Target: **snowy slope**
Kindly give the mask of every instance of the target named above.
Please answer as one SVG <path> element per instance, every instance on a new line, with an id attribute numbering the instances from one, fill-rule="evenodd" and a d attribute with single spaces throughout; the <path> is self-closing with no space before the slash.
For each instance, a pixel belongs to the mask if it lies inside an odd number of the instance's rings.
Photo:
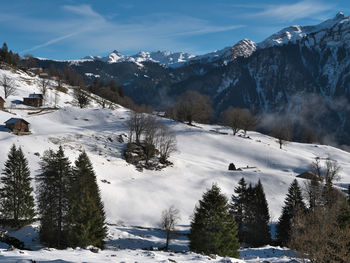
<path id="1" fill-rule="evenodd" d="M 80 109 L 74 106 L 71 94 L 60 93 L 59 110 L 44 111 L 38 114 L 27 114 L 35 110 L 23 110 L 23 105 L 16 106 L 11 112 L 0 112 L 0 124 L 12 117 L 22 117 L 31 123 L 32 136 L 17 136 L 10 133 L 0 125 L 0 167 L 2 167 L 10 147 L 13 143 L 22 146 L 29 160 L 33 177 L 39 173 L 39 157 L 33 153 L 41 154 L 49 148 L 56 149 L 62 144 L 72 162 L 82 149 L 87 151 L 94 164 L 106 210 L 108 222 L 113 223 L 123 222 L 128 225 L 157 226 L 162 210 L 173 204 L 181 210 L 181 224 L 188 224 L 195 205 L 204 191 L 216 181 L 228 198 L 232 194 L 236 183 L 243 175 L 249 182 L 256 183 L 260 178 L 264 185 L 273 221 L 278 219 L 288 186 L 297 174 L 307 170 L 315 157 L 336 159 L 342 167 L 342 183 L 350 183 L 350 153 L 328 146 L 321 146 L 309 144 L 290 143 L 281 151 L 275 139 L 255 132 L 248 132 L 249 139 L 237 136 L 219 134 L 209 130 L 217 128 L 221 131 L 232 133 L 223 127 L 206 125 L 199 127 L 192 127 L 170 120 L 163 120 L 176 133 L 178 144 L 178 152 L 171 157 L 174 166 L 161 171 L 150 171 L 138 172 L 133 165 L 127 164 L 122 156 L 122 150 L 125 144 L 117 141 L 118 134 L 127 134 L 125 123 L 130 111 L 119 106 L 116 110 L 101 109 L 93 104 L 87 109 Z M 24 74 L 6 73 L 16 79 L 19 87 L 17 95 L 9 98 L 7 105 L 12 101 L 19 100 L 29 92 L 39 91 L 35 79 Z M 226 170 L 231 161 L 238 167 L 255 167 L 234 172 Z M 53 91 L 49 91 L 47 104 L 52 104 Z M 110 184 L 100 182 L 106 179 Z M 0 90 L 0 96 L 4 96 Z"/>
<path id="2" fill-rule="evenodd" d="M 307 170 L 315 157 L 325 158 L 330 157 L 338 161 L 342 167 L 340 183 L 350 183 L 350 154 L 333 147 L 298 143 L 290 143 L 281 151 L 275 139 L 255 132 L 248 132 L 249 138 L 231 135 L 231 131 L 224 127 L 207 125 L 201 125 L 194 127 L 166 119 L 162 119 L 176 133 L 179 151 L 170 158 L 174 165 L 161 171 L 150 171 L 138 172 L 133 165 L 127 164 L 121 155 L 126 143 L 118 143 L 118 135 L 127 134 L 125 123 L 131 111 L 119 106 L 112 110 L 99 108 L 95 102 L 86 109 L 79 109 L 75 105 L 70 88 L 67 94 L 61 92 L 57 101 L 58 110 L 37 111 L 20 104 L 22 97 L 34 92 L 39 93 L 39 79 L 23 73 L 0 70 L 0 75 L 5 74 L 14 79 L 18 88 L 17 94 L 8 98 L 6 104 L 10 112 L 0 112 L 0 169 L 4 163 L 11 145 L 15 144 L 22 147 L 28 159 L 33 178 L 40 173 L 39 161 L 45 150 L 50 148 L 56 150 L 61 144 L 72 162 L 82 150 L 86 150 L 93 163 L 97 176 L 109 225 L 109 249 L 98 254 L 94 254 L 87 250 L 48 251 L 44 250 L 19 252 L 2 250 L 1 254 L 6 254 L 5 258 L 0 257 L 0 262 L 15 262 L 20 258 L 33 258 L 48 261 L 57 258 L 70 262 L 80 262 L 82 257 L 87 262 L 116 262 L 120 261 L 161 262 L 170 257 L 168 253 L 160 252 L 149 253 L 139 250 L 125 250 L 112 251 L 116 247 L 138 249 L 151 246 L 159 246 L 162 237 L 152 231 L 141 231 L 137 228 L 128 226 L 158 227 L 161 211 L 173 204 L 181 211 L 181 228 L 187 232 L 193 210 L 204 191 L 214 183 L 218 184 L 229 198 L 239 179 L 244 176 L 248 182 L 256 183 L 260 178 L 265 189 L 273 222 L 277 220 L 289 185 L 297 174 Z M 259 254 L 267 256 L 270 262 L 290 262 L 289 254 L 282 249 L 277 251 L 283 255 L 276 256 L 275 248 L 264 248 L 271 252 L 248 251 L 245 255 L 246 262 L 262 262 Z M 9 133 L 2 124 L 11 117 L 21 117 L 30 122 L 32 135 L 19 136 Z M 176 262 L 209 262 L 208 257 L 188 253 L 182 255 L 176 253 Z M 54 107 L 54 91 L 50 89 L 44 106 Z M 186 239 L 178 238 L 174 246 L 181 250 L 188 248 Z M 226 169 L 231 161 L 243 171 L 232 172 Z M 22 230 L 24 235 L 32 241 L 31 231 Z M 218 257 L 215 262 L 244 262 L 239 260 L 225 261 Z M 228 133 L 227 135 L 215 132 L 215 130 Z M 0 97 L 4 92 L 0 90 Z"/>

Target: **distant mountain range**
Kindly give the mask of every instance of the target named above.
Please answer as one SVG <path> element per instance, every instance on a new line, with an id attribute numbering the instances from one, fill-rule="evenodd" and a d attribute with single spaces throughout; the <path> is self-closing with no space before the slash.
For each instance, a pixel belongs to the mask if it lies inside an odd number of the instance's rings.
<path id="1" fill-rule="evenodd" d="M 187 90 L 196 90 L 212 97 L 214 108 L 218 113 L 230 106 L 253 108 L 258 112 L 274 116 L 272 120 L 289 119 L 303 127 L 312 127 L 326 142 L 339 141 L 350 145 L 350 108 L 349 104 L 350 96 L 350 18 L 339 12 L 334 18 L 313 26 L 293 26 L 283 29 L 257 44 L 247 39 L 242 40 L 233 46 L 204 55 L 196 56 L 184 53 L 158 52 L 141 52 L 133 56 L 127 56 L 115 51 L 105 58 L 97 57 L 87 57 L 82 60 L 62 61 L 38 60 L 39 64 L 44 67 L 54 63 L 57 67 L 71 66 L 86 77 L 90 81 L 97 77 L 104 81 L 113 80 L 124 87 L 125 93 L 138 103 L 145 103 L 161 109 L 175 101 L 178 95 Z"/>

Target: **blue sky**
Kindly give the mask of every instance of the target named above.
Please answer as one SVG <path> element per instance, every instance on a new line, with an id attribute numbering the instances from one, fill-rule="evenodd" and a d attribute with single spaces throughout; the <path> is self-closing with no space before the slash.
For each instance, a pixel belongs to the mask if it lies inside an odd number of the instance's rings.
<path id="1" fill-rule="evenodd" d="M 259 1 L 223 0 L 100 0 L 92 1 L 70 0 L 11 0 L 2 0 L 0 12 L 0 42 L 6 42 L 10 48 L 21 55 L 30 54 L 36 56 L 57 59 L 75 59 L 90 55 L 105 55 L 114 50 L 127 54 L 134 54 L 141 50 L 150 51 L 164 50 L 177 51 L 183 51 L 195 54 L 201 54 L 230 46 L 246 37 L 258 43 L 273 33 L 287 26 L 296 24 L 307 25 L 312 25 L 335 16 L 337 12 L 342 11 L 346 15 L 350 15 L 350 0 L 302 0 L 298 1 L 278 0 Z"/>

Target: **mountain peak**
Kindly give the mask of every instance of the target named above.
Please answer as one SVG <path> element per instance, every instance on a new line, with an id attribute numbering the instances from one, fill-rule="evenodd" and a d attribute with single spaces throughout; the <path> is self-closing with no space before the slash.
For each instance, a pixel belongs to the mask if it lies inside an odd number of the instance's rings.
<path id="1" fill-rule="evenodd" d="M 336 16 L 335 15 L 335 19 L 338 19 L 336 20 L 341 19 L 345 18 L 345 16 L 343 12 L 338 12 Z"/>

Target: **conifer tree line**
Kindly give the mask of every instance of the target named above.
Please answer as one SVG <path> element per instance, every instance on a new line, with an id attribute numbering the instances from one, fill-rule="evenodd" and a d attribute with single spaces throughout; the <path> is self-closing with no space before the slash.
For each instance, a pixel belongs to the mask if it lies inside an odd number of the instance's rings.
<path id="1" fill-rule="evenodd" d="M 205 193 L 199 203 L 195 208 L 194 214 L 191 223 L 191 231 L 189 236 L 190 242 L 190 249 L 193 251 L 208 254 L 217 254 L 221 256 L 239 257 L 238 251 L 240 243 L 246 243 L 252 246 L 261 246 L 271 243 L 270 230 L 268 223 L 270 219 L 267 202 L 262 184 L 260 180 L 255 186 L 249 185 L 248 188 L 245 181 L 242 177 L 237 187 L 230 203 L 224 194 L 222 194 L 220 188 L 215 184 Z"/>
<path id="2" fill-rule="evenodd" d="M 42 173 L 38 177 L 37 199 L 38 211 L 35 215 L 34 196 L 28 163 L 21 148 L 14 145 L 11 148 L 0 179 L 2 184 L 0 191 L 1 224 L 18 228 L 34 221 L 36 216 L 40 222 L 40 241 L 50 247 L 62 248 L 71 247 L 84 247 L 91 245 L 103 248 L 106 235 L 105 216 L 104 209 L 92 164 L 85 151 L 79 155 L 73 166 L 65 155 L 61 145 L 57 151 L 49 150 L 45 152 L 40 163 Z"/>
<path id="3" fill-rule="evenodd" d="M 5 43 L 3 43 L 3 45 L 1 49 L 0 50 L 0 62 L 2 61 L 6 63 L 11 65 L 16 66 L 20 63 L 20 58 L 18 54 L 17 53 L 13 53 L 12 50 L 9 50 L 7 44 Z"/>
<path id="4" fill-rule="evenodd" d="M 236 220 L 238 227 L 238 238 L 241 243 L 249 244 L 251 246 L 262 246 L 271 243 L 271 239 L 269 223 L 270 219 L 268 205 L 262 184 L 260 180 L 258 182 L 254 187 L 252 184 L 247 185 L 244 178 L 241 178 L 237 186 L 234 190 L 234 194 L 232 195 L 230 208 Z"/>

